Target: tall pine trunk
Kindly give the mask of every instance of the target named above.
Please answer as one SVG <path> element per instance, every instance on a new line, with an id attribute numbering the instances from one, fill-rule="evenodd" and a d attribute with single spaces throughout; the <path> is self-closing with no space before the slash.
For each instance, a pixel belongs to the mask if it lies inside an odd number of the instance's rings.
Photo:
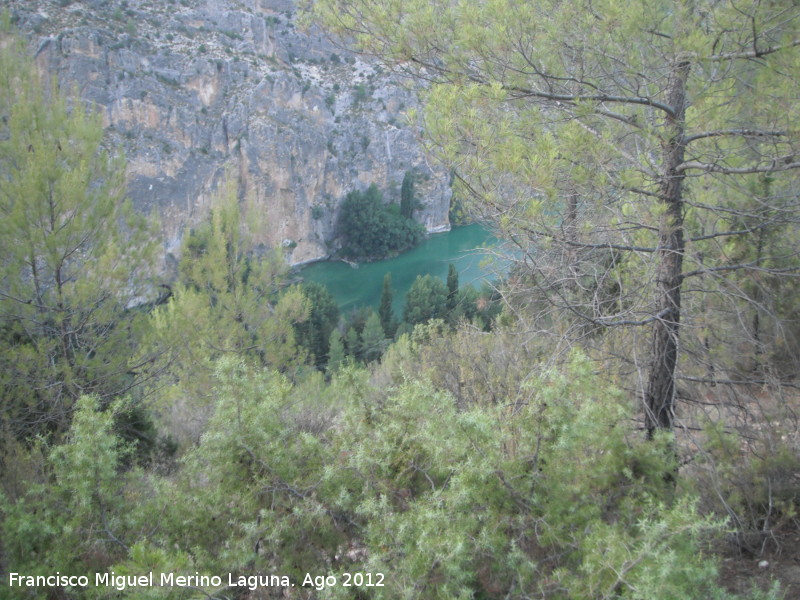
<path id="1" fill-rule="evenodd" d="M 663 173 L 659 192 L 665 211 L 661 218 L 656 287 L 656 319 L 653 330 L 650 371 L 645 394 L 645 422 L 648 438 L 652 438 L 656 430 L 671 430 L 674 420 L 675 376 L 679 338 L 683 257 L 685 248 L 684 233 L 682 183 L 685 176 L 676 169 L 683 163 L 685 150 L 685 123 L 686 85 L 690 67 L 689 62 L 680 62 L 675 65 L 669 85 L 667 96 L 668 103 L 673 112 L 666 119 L 667 134 L 663 146 Z"/>

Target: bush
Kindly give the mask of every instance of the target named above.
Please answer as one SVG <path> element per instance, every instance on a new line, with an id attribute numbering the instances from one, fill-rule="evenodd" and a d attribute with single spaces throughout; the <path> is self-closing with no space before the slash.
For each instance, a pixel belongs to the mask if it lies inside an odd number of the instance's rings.
<path id="1" fill-rule="evenodd" d="M 376 405 L 370 402 L 348 410 L 334 447 L 338 468 L 329 470 L 317 489 L 320 499 L 328 496 L 334 514 L 347 514 L 358 527 L 365 558 L 347 558 L 341 569 L 385 573 L 387 587 L 368 590 L 370 598 L 566 598 L 588 600 L 603 598 L 658 599 L 706 599 L 712 594 L 716 568 L 699 550 L 700 539 L 721 530 L 721 524 L 699 517 L 692 496 L 677 497 L 662 477 L 672 467 L 668 439 L 649 443 L 630 438 L 626 423 L 632 413 L 622 394 L 612 389 L 598 389 L 589 362 L 578 357 L 565 374 L 546 374 L 530 382 L 528 402 L 511 410 L 505 405 L 459 410 L 452 398 L 418 382 L 404 383 Z M 332 590 L 333 597 L 346 597 L 347 590 Z"/>
<path id="2" fill-rule="evenodd" d="M 792 419 L 778 419 L 772 414 L 772 420 L 765 419 L 768 425 L 753 429 L 746 438 L 720 423 L 707 423 L 703 432 L 704 444 L 693 465 L 695 483 L 710 510 L 728 515 L 732 527 L 731 540 L 742 551 L 757 557 L 767 550 L 781 552 L 783 542 L 790 536 L 796 535 L 800 522 L 798 518 L 798 499 L 800 495 L 800 483 L 797 475 L 800 470 L 800 451 L 796 444 L 797 429 Z M 768 408 L 762 406 L 762 417 L 768 414 Z"/>
<path id="3" fill-rule="evenodd" d="M 0 535 L 4 541 L 4 563 L 12 571 L 34 575 L 51 575 L 57 572 L 75 574 L 103 570 L 127 553 L 125 541 L 133 539 L 147 528 L 157 507 L 151 503 L 146 479 L 138 469 L 124 470 L 133 449 L 114 434 L 114 421 L 119 404 L 100 411 L 100 402 L 95 397 L 83 396 L 77 401 L 75 415 L 65 443 L 51 448 L 39 441 L 37 449 L 45 458 L 41 466 L 41 482 L 29 481 L 25 493 L 18 499 L 3 498 L 0 493 Z M 31 598 L 30 590 L 19 588 L 4 591 L 3 598 Z"/>

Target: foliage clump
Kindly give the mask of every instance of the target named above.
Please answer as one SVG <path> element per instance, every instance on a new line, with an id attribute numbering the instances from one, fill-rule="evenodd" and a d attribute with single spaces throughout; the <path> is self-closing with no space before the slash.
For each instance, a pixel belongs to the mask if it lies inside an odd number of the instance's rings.
<path id="1" fill-rule="evenodd" d="M 101 116 L 76 102 L 70 102 L 53 81 L 43 82 L 20 42 L 3 30 L 7 26 L 0 23 L 0 248 L 0 392 L 4 406 L 0 426 L 17 438 L 54 435 L 57 439 L 68 429 L 76 403 L 82 394 L 94 394 L 106 404 L 147 378 L 151 357 L 136 356 L 143 331 L 144 313 L 134 308 L 151 300 L 155 242 L 152 225 L 125 198 L 124 159 L 106 147 Z"/>
<path id="2" fill-rule="evenodd" d="M 524 402 L 459 407 L 450 394 L 438 390 L 422 378 L 409 380 L 389 390 L 370 386 L 367 371 L 341 366 L 327 385 L 320 374 L 295 383 L 273 370 L 257 369 L 230 355 L 217 360 L 212 378 L 215 406 L 202 438 L 186 452 L 175 475 L 127 467 L 123 457 L 129 450 L 111 430 L 112 412 L 99 412 L 95 399 L 83 398 L 65 444 L 40 450 L 47 477 L 14 502 L 1 498 L 3 545 L 11 567 L 31 573 L 96 570 L 132 574 L 155 572 L 286 574 L 298 587 L 308 571 L 381 573 L 383 586 L 360 588 L 362 598 L 496 598 L 690 600 L 734 598 L 717 589 L 715 558 L 704 553 L 704 541 L 724 532 L 724 523 L 699 515 L 696 499 L 666 483 L 662 473 L 675 467 L 666 436 L 649 443 L 629 432 L 631 407 L 623 394 L 609 386 L 598 388 L 591 362 L 578 354 L 565 371 L 541 371 L 522 385 L 528 393 Z M 340 586 L 327 588 L 321 598 L 350 598 L 352 590 Z M 174 598 L 177 590 L 153 588 L 146 597 Z M 130 588 L 113 597 L 144 597 L 140 589 Z M 91 597 L 111 597 L 100 588 Z M 779 598 L 776 591 L 754 597 Z M 224 590 L 204 587 L 211 596 Z"/>
<path id="3" fill-rule="evenodd" d="M 328 289 L 320 283 L 308 282 L 300 286 L 300 291 L 309 304 L 308 317 L 304 320 L 294 324 L 296 342 L 308 351 L 312 361 L 317 367 L 321 368 L 325 365 L 329 352 L 329 344 L 332 332 L 339 322 L 339 310 L 334 298 Z"/>
<path id="4" fill-rule="evenodd" d="M 340 235 L 343 239 L 342 252 L 344 256 L 359 259 L 374 259 L 383 258 L 415 246 L 421 241 L 424 235 L 424 228 L 410 219 L 400 214 L 400 208 L 395 204 L 385 204 L 380 190 L 373 184 L 363 192 L 356 190 L 349 193 L 342 204 L 338 223 Z"/>

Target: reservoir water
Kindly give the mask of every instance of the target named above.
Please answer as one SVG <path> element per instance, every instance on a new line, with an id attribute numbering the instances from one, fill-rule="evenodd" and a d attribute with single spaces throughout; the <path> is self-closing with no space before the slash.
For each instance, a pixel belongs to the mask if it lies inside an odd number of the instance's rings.
<path id="1" fill-rule="evenodd" d="M 360 264 L 355 268 L 341 261 L 325 261 L 315 263 L 303 268 L 300 273 L 304 280 L 317 282 L 326 285 L 336 300 L 343 315 L 357 308 L 370 306 L 377 310 L 382 292 L 383 279 L 386 272 L 392 272 L 393 308 L 396 315 L 401 314 L 407 292 L 418 275 L 430 274 L 446 280 L 450 262 L 455 265 L 459 273 L 459 282 L 461 286 L 472 284 L 478 289 L 483 281 L 496 278 L 496 265 L 491 265 L 487 250 L 497 242 L 486 229 L 477 224 L 452 228 L 450 232 L 431 235 L 418 246 L 395 257 L 385 260 Z"/>

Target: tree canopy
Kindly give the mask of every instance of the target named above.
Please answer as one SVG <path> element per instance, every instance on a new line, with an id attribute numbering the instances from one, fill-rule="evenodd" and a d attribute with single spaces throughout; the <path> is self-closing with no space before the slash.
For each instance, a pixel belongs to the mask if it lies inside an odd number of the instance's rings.
<path id="1" fill-rule="evenodd" d="M 407 294 L 403 317 L 405 322 L 411 325 L 416 325 L 432 319 L 440 319 L 445 317 L 447 310 L 447 288 L 441 279 L 432 275 L 418 275 Z"/>
<path id="2" fill-rule="evenodd" d="M 306 320 L 309 314 L 309 300 L 297 286 L 287 288 L 287 268 L 283 256 L 276 250 L 256 254 L 251 229 L 259 220 L 253 216 L 244 219 L 233 179 L 222 183 L 213 198 L 211 212 L 206 221 L 185 233 L 177 283 L 172 284 L 172 296 L 150 313 L 152 332 L 148 339 L 148 346 L 159 352 L 161 368 L 166 375 L 158 383 L 165 421 L 176 417 L 175 429 L 179 438 L 195 439 L 202 427 L 211 403 L 209 381 L 216 362 L 223 356 L 232 355 L 247 363 L 293 372 L 303 364 L 305 352 L 297 343 L 295 325 Z M 170 416 L 191 413 L 191 419 Z"/>
<path id="3" fill-rule="evenodd" d="M 68 426 L 74 404 L 82 394 L 92 393 L 107 402 L 146 379 L 148 357 L 137 357 L 136 342 L 140 337 L 143 315 L 134 307 L 151 299 L 155 237 L 145 218 L 135 213 L 125 197 L 125 163 L 119 152 L 106 147 L 101 116 L 79 101 L 69 101 L 54 81 L 44 81 L 18 41 L 0 31 L 0 116 L 0 340 L 0 391 L 7 409 L 2 416 L 15 434 L 22 437 L 50 432 L 63 433 Z"/>
<path id="4" fill-rule="evenodd" d="M 383 330 L 387 338 L 392 338 L 398 326 L 394 316 L 392 305 L 393 300 L 392 279 L 391 272 L 388 272 L 384 275 L 378 313 Z"/>
<path id="5" fill-rule="evenodd" d="M 329 343 L 332 333 L 339 322 L 339 309 L 332 294 L 324 285 L 313 282 L 306 282 L 300 286 L 300 291 L 308 301 L 308 315 L 306 319 L 294 325 L 297 343 L 307 349 L 316 365 L 321 368 L 325 363 L 329 353 Z"/>
<path id="6" fill-rule="evenodd" d="M 387 66 L 427 82 L 420 119 L 430 147 L 454 170 L 460 199 L 474 199 L 473 210 L 496 224 L 513 244 L 520 268 L 517 282 L 534 317 L 556 334 L 588 341 L 616 326 L 625 329 L 614 340 L 626 352 L 611 351 L 637 374 L 631 381 L 644 401 L 645 426 L 650 435 L 674 424 L 676 377 L 714 384 L 732 380 L 732 354 L 755 353 L 764 337 L 798 348 L 785 306 L 766 290 L 779 288 L 791 296 L 798 264 L 798 111 L 800 8 L 790 3 L 734 2 L 655 2 L 577 1 L 454 3 L 444 0 L 319 0 L 312 9 L 328 28 L 353 40 L 359 50 L 382 59 Z M 739 327 L 716 328 L 719 321 L 742 323 Z M 691 354 L 693 361 L 679 361 L 679 353 Z"/>
<path id="7" fill-rule="evenodd" d="M 383 258 L 389 255 L 412 247 L 421 241 L 425 228 L 400 214 L 399 206 L 392 204 L 384 204 L 380 190 L 373 184 L 363 192 L 356 190 L 349 193 L 342 204 L 339 216 L 339 230 L 344 239 L 342 251 L 346 256 L 370 259 Z"/>
<path id="8" fill-rule="evenodd" d="M 619 7 L 608 1 L 569 3 L 341 0 L 340 20 L 352 9 L 387 23 L 385 31 L 416 50 L 394 49 L 432 82 L 430 110 L 449 96 L 459 185 L 516 245 L 516 264 L 505 280 L 476 291 L 451 268 L 448 279 L 418 277 L 396 340 L 387 346 L 392 278 L 385 277 L 382 310 L 358 309 L 324 336 L 337 319 L 325 289 L 289 284 L 281 250 L 266 251 L 252 242 L 260 220 L 232 179 L 218 189 L 207 220 L 186 231 L 177 275 L 169 296 L 142 305 L 137 266 L 150 255 L 135 243 L 147 228 L 119 201 L 117 173 L 79 127 L 67 137 L 47 138 L 51 102 L 62 98 L 45 85 L 44 108 L 0 103 L 0 330 L 4 344 L 0 351 L 0 569 L 26 581 L 3 586 L 3 598 L 148 599 L 283 597 L 307 599 L 778 600 L 796 596 L 797 499 L 800 488 L 796 381 L 780 386 L 799 354 L 791 336 L 798 310 L 794 290 L 797 193 L 789 151 L 796 135 L 780 110 L 796 110 L 780 80 L 793 78 L 795 38 L 778 39 L 796 20 L 795 6 L 711 3 Z M 143 462 L 117 426 L 134 405 L 175 442 Z M 714 411 L 713 417 L 665 436 L 678 394 Z M 27 62 L 0 63 L 6 84 L 37 82 Z M 73 99 L 52 125 L 78 120 L 100 127 Z M 146 574 L 175 574 L 175 585 L 133 585 Z M 328 369 L 325 374 L 308 363 L 327 340 Z M 435 121 L 448 113 L 426 112 L 431 140 L 445 141 Z M 705 60 L 693 56 L 708 35 L 717 35 Z M 757 92 L 770 100 L 743 105 L 740 97 Z M 674 394 L 659 404 L 656 392 L 664 381 Z M 154 354 L 159 376 L 143 387 Z M 734 405 L 742 388 L 758 401 Z M 0 38 L 0 62 L 15 47 Z M 688 385 L 715 382 L 717 395 Z M 744 437 L 738 417 L 753 418 Z M 0 98 L 22 93 L 5 84 Z M 496 66 L 491 84 L 478 79 Z"/>

